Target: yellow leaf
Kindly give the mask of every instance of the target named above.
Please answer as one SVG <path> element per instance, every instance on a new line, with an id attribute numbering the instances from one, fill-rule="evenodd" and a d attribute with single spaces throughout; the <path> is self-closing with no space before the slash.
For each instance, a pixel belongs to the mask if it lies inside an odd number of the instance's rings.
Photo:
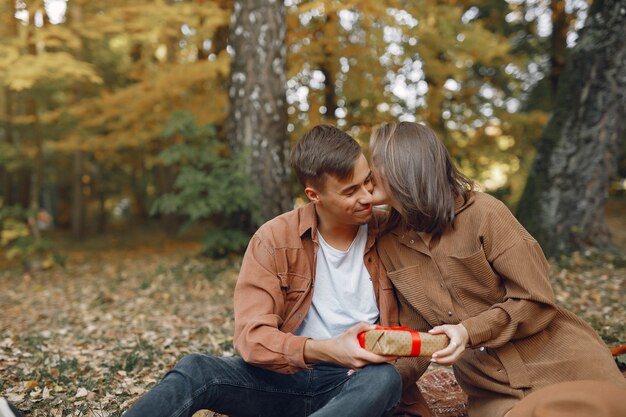
<path id="1" fill-rule="evenodd" d="M 24 381 L 23 384 L 25 389 L 33 389 L 38 387 L 38 381 L 36 380 L 27 380 L 29 381 Z"/>

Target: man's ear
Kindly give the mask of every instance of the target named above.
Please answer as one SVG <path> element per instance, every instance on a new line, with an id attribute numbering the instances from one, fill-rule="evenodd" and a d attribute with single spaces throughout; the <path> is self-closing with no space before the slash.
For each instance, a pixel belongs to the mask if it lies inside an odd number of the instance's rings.
<path id="1" fill-rule="evenodd" d="M 304 191 L 307 196 L 309 199 L 311 201 L 315 203 L 319 201 L 319 195 L 318 191 L 313 188 L 309 186 L 307 186 Z"/>

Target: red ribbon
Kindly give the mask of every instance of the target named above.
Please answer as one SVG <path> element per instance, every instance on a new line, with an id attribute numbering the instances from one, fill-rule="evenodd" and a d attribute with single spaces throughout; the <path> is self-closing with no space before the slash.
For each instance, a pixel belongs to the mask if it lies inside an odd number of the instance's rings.
<path id="1" fill-rule="evenodd" d="M 387 327 L 376 325 L 374 330 L 385 330 L 402 331 L 406 331 L 411 334 L 412 342 L 412 346 L 410 356 L 419 356 L 421 349 L 421 337 L 419 332 L 417 331 L 408 330 L 408 326 L 399 326 Z M 360 345 L 363 349 L 365 346 L 365 332 L 360 332 L 357 337 Z"/>
<path id="2" fill-rule="evenodd" d="M 410 356 L 419 356 L 421 351 L 421 336 L 419 332 L 415 331 L 408 331 L 411 333 L 412 339 L 412 348 Z"/>

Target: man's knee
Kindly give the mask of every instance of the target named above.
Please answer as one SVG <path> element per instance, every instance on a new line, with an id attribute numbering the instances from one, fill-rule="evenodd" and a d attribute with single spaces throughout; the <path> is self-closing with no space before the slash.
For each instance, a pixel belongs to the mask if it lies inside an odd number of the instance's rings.
<path id="1" fill-rule="evenodd" d="M 207 357 L 204 355 L 196 353 L 192 353 L 194 354 L 189 354 L 184 357 L 177 363 L 176 368 L 189 369 L 196 369 L 203 366 L 206 361 Z"/>
<path id="2" fill-rule="evenodd" d="M 400 375 L 397 369 L 393 365 L 385 364 L 381 366 L 381 372 L 380 381 L 382 381 L 382 384 L 392 390 L 400 392 L 402 388 L 402 380 Z"/>
<path id="3" fill-rule="evenodd" d="M 399 398 L 402 390 L 402 382 L 400 374 L 394 366 L 389 364 L 380 364 L 376 365 L 372 365 L 368 366 L 368 378 L 373 382 L 372 386 L 376 387 L 376 391 L 379 392 L 382 397 L 390 398 L 396 396 Z"/>
<path id="4" fill-rule="evenodd" d="M 216 358 L 198 353 L 194 353 L 185 356 L 178 362 L 171 372 L 180 373 L 188 377 L 196 379 L 203 379 L 208 375 L 212 375 L 212 368 L 214 368 Z"/>

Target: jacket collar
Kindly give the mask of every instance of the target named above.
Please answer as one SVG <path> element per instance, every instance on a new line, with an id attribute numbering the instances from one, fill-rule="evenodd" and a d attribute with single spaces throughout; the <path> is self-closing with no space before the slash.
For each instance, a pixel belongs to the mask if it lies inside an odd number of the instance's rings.
<path id="1" fill-rule="evenodd" d="M 475 199 L 475 192 L 471 191 L 468 196 L 468 197 L 467 201 L 463 201 L 463 197 L 459 195 L 458 194 L 455 198 L 455 215 L 456 215 L 474 203 Z"/>
<path id="2" fill-rule="evenodd" d="M 314 203 L 311 202 L 306 205 L 300 209 L 299 222 L 299 228 L 298 232 L 300 237 L 303 237 L 305 233 L 310 231 L 312 237 L 316 236 L 317 230 L 317 217 Z"/>

